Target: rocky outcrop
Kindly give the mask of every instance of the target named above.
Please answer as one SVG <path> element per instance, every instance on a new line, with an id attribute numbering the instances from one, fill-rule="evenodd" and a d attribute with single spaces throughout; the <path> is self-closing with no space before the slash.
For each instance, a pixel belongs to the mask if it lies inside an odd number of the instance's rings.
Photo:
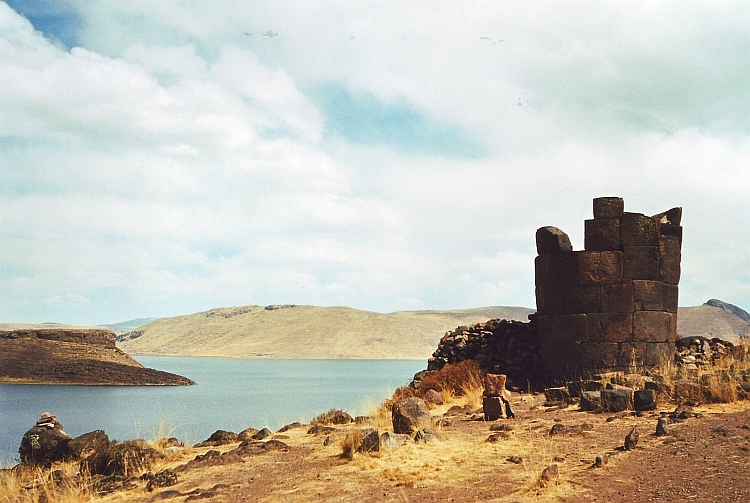
<path id="1" fill-rule="evenodd" d="M 464 360 L 475 360 L 485 372 L 507 375 L 512 382 L 524 384 L 528 381 L 536 382 L 540 376 L 541 363 L 539 339 L 534 315 L 530 315 L 530 322 L 513 321 L 494 319 L 471 326 L 460 326 L 444 335 L 440 341 L 436 350 L 428 361 L 428 370 L 439 370 L 447 364 L 454 364 Z"/>
<path id="2" fill-rule="evenodd" d="M 105 385 L 182 385 L 195 384 L 190 379 L 166 372 L 146 368 L 115 346 L 115 333 L 109 330 L 89 329 L 30 329 L 0 332 L 0 382 L 13 383 L 51 383 Z"/>

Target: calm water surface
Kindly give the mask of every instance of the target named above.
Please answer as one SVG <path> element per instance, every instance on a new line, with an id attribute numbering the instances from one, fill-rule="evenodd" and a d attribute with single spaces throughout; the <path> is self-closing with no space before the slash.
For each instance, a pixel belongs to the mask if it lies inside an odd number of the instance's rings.
<path id="1" fill-rule="evenodd" d="M 97 429 L 104 429 L 111 439 L 153 438 L 162 426 L 168 434 L 190 443 L 206 439 L 216 428 L 238 432 L 247 427 L 276 429 L 293 421 L 306 422 L 316 415 L 331 408 L 341 408 L 353 415 L 363 414 L 392 393 L 395 388 L 409 382 L 413 374 L 425 368 L 426 361 L 398 360 L 287 360 L 155 357 L 137 357 L 138 361 L 148 367 L 180 374 L 196 381 L 199 385 L 169 387 L 24 385 L 0 385 L 0 463 L 7 465 L 16 458 L 20 439 L 45 410 L 54 413 L 72 437 Z"/>

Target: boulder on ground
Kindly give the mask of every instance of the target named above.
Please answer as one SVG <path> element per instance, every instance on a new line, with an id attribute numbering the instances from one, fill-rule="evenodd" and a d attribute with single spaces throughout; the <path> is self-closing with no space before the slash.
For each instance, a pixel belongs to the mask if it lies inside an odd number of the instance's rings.
<path id="1" fill-rule="evenodd" d="M 400 399 L 392 405 L 392 421 L 394 433 L 405 434 L 411 434 L 421 428 L 426 426 L 430 426 L 432 421 L 431 415 L 424 401 L 420 398 L 414 397 Z"/>
<path id="2" fill-rule="evenodd" d="M 57 422 L 55 416 L 45 412 L 37 423 L 23 435 L 18 452 L 22 463 L 29 464 L 40 464 L 45 465 L 69 457 L 70 453 L 68 445 L 71 439 L 70 435 L 65 431 L 61 423 Z"/>
<path id="3" fill-rule="evenodd" d="M 378 452 L 380 451 L 380 436 L 378 430 L 370 428 L 359 431 L 361 440 L 360 444 L 356 447 L 356 451 L 361 453 Z"/>
<path id="4" fill-rule="evenodd" d="M 502 417 L 503 414 L 502 409 L 502 402 L 500 397 L 495 396 L 483 397 L 483 407 L 484 419 L 488 421 L 494 421 Z"/>
<path id="5" fill-rule="evenodd" d="M 439 433 L 427 428 L 423 428 L 418 431 L 417 432 L 414 437 L 414 441 L 418 443 L 427 443 L 437 439 L 440 439 L 441 437 L 440 433 Z"/>
<path id="6" fill-rule="evenodd" d="M 426 403 L 437 405 L 442 405 L 444 402 L 442 394 L 437 391 L 433 389 L 429 389 L 423 394 L 423 398 Z"/>
<path id="7" fill-rule="evenodd" d="M 110 441 L 106 433 L 102 430 L 96 430 L 91 432 L 85 433 L 73 439 L 68 442 L 68 448 L 72 457 L 76 459 L 84 459 L 105 451 L 109 449 Z"/>
<path id="8" fill-rule="evenodd" d="M 594 411 L 600 409 L 602 404 L 601 399 L 601 391 L 582 391 L 581 393 L 579 405 L 581 411 Z"/>
<path id="9" fill-rule="evenodd" d="M 263 440 L 272 436 L 273 434 L 269 429 L 264 427 L 264 428 L 259 431 L 253 435 L 252 435 L 251 439 L 256 440 Z"/>
<path id="10" fill-rule="evenodd" d="M 382 447 L 392 448 L 403 445 L 410 439 L 409 435 L 384 432 L 380 438 L 380 443 Z"/>
<path id="11" fill-rule="evenodd" d="M 649 389 L 645 389 L 641 390 L 636 390 L 633 395 L 633 399 L 634 409 L 637 411 L 646 411 L 653 410 L 657 409 L 656 394 L 655 390 Z"/>
<path id="12" fill-rule="evenodd" d="M 195 447 L 204 447 L 219 446 L 237 442 L 238 440 L 238 435 L 234 432 L 222 430 L 216 430 L 208 439 L 200 443 L 195 445 Z"/>
<path id="13" fill-rule="evenodd" d="M 604 410 L 612 412 L 619 412 L 630 409 L 632 406 L 633 389 L 625 387 L 618 386 L 613 389 L 605 389 L 601 391 L 602 406 Z"/>
<path id="14" fill-rule="evenodd" d="M 256 428 L 248 427 L 238 434 L 237 439 L 237 440 L 242 441 L 244 441 L 250 439 L 256 434 L 260 431 Z M 283 431 L 287 431 L 282 428 L 279 432 Z"/>
<path id="15" fill-rule="evenodd" d="M 669 434 L 669 419 L 665 417 L 660 417 L 658 420 L 655 433 L 657 436 L 661 436 Z"/>

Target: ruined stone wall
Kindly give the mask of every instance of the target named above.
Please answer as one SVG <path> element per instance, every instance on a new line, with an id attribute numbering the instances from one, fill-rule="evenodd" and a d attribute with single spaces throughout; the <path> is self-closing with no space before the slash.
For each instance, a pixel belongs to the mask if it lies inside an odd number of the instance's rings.
<path id="1" fill-rule="evenodd" d="M 593 208 L 594 218 L 585 222 L 585 251 L 573 251 L 568 236 L 556 227 L 544 227 L 538 230 L 536 237 L 538 255 L 535 260 L 536 294 L 539 333 L 543 366 L 549 380 L 560 380 L 579 377 L 603 370 L 627 370 L 633 367 L 651 367 L 672 358 L 675 348 L 682 233 L 680 207 L 651 217 L 638 213 L 625 213 L 622 198 L 594 198 Z"/>

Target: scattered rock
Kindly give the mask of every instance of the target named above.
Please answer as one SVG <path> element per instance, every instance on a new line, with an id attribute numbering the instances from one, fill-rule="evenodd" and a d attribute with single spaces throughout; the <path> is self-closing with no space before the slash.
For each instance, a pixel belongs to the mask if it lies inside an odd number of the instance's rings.
<path id="1" fill-rule="evenodd" d="M 665 417 L 660 417 L 657 422 L 656 431 L 656 435 L 658 436 L 669 435 L 669 419 Z"/>
<path id="2" fill-rule="evenodd" d="M 263 440 L 272 436 L 274 434 L 269 429 L 264 427 L 264 428 L 259 431 L 250 438 L 253 440 Z"/>
<path id="3" fill-rule="evenodd" d="M 559 468 L 557 464 L 552 464 L 544 469 L 541 474 L 539 480 L 539 486 L 544 487 L 551 483 L 556 482 L 559 476 Z"/>
<path id="4" fill-rule="evenodd" d="M 102 430 L 96 430 L 91 432 L 85 433 L 73 439 L 68 442 L 68 446 L 71 456 L 77 459 L 84 459 L 101 453 L 109 449 L 110 441 L 106 433 Z"/>
<path id="5" fill-rule="evenodd" d="M 491 430 L 489 431 L 511 431 L 514 429 L 513 425 L 506 423 L 502 422 L 504 423 L 499 423 L 491 425 L 489 429 Z"/>
<path id="6" fill-rule="evenodd" d="M 308 429 L 307 434 L 316 435 L 329 434 L 335 432 L 336 430 L 335 428 L 328 426 L 324 426 L 316 424 Z"/>
<path id="7" fill-rule="evenodd" d="M 580 400 L 579 404 L 580 410 L 585 411 L 593 411 L 601 409 L 601 391 L 582 391 L 580 396 Z"/>
<path id="8" fill-rule="evenodd" d="M 552 436 L 561 434 L 568 433 L 568 427 L 565 425 L 561 423 L 557 423 L 552 426 L 552 427 L 549 432 L 548 435 Z"/>
<path id="9" fill-rule="evenodd" d="M 487 438 L 486 442 L 494 443 L 503 440 L 507 440 L 512 438 L 512 436 L 506 432 L 500 432 L 491 435 Z"/>
<path id="10" fill-rule="evenodd" d="M 380 436 L 378 430 L 370 428 L 370 429 L 361 430 L 360 432 L 361 440 L 360 445 L 356 447 L 356 451 L 361 453 L 380 452 Z"/>
<path id="11" fill-rule="evenodd" d="M 567 387 L 557 387 L 553 388 L 547 388 L 544 392 L 546 400 L 546 405 L 554 405 L 562 403 L 566 403 L 570 399 L 570 395 L 569 391 Z"/>
<path id="12" fill-rule="evenodd" d="M 441 393 L 433 389 L 428 389 L 422 396 L 424 401 L 429 404 L 438 405 L 443 405 L 444 401 Z"/>
<path id="13" fill-rule="evenodd" d="M 237 439 L 237 440 L 242 441 L 249 440 L 247 439 L 252 439 L 253 435 L 257 434 L 259 431 L 258 429 L 250 427 L 248 427 L 238 434 Z M 283 429 L 279 432 L 284 431 L 288 431 Z"/>
<path id="14" fill-rule="evenodd" d="M 382 447 L 391 448 L 403 445 L 410 439 L 409 435 L 403 434 L 399 434 L 384 432 L 381 436 L 380 442 Z"/>
<path id="15" fill-rule="evenodd" d="M 417 443 L 427 443 L 441 438 L 440 434 L 431 430 L 432 429 L 424 428 L 416 432 L 414 436 L 414 441 Z"/>
<path id="16" fill-rule="evenodd" d="M 141 480 L 148 480 L 146 487 L 148 492 L 152 492 L 154 488 L 169 487 L 178 484 L 178 476 L 171 470 L 165 470 L 154 474 L 149 472 L 141 476 Z"/>
<path id="17" fill-rule="evenodd" d="M 633 402 L 632 398 L 633 394 L 633 389 L 619 386 L 614 389 L 602 389 L 601 394 L 602 406 L 604 410 L 612 412 L 618 412 L 630 409 Z"/>
<path id="18" fill-rule="evenodd" d="M 330 409 L 330 410 L 318 416 L 311 421 L 312 424 L 319 424 L 324 425 L 329 424 L 340 425 L 349 424 L 354 422 L 354 418 L 343 410 L 335 409 Z"/>
<path id="19" fill-rule="evenodd" d="M 523 458 L 521 456 L 513 455 L 511 456 L 509 456 L 506 460 L 509 462 L 516 464 L 520 464 L 523 462 Z"/>
<path id="20" fill-rule="evenodd" d="M 625 450 L 632 450 L 636 448 L 639 438 L 639 431 L 637 427 L 633 427 L 629 433 L 625 436 L 624 446 Z"/>
<path id="21" fill-rule="evenodd" d="M 195 445 L 195 447 L 209 447 L 225 445 L 232 443 L 238 442 L 238 435 L 234 432 L 222 430 L 216 430 L 208 439 L 200 443 Z"/>
<path id="22" fill-rule="evenodd" d="M 283 433 L 288 431 L 291 429 L 298 428 L 304 426 L 299 422 L 294 422 L 284 426 L 277 431 L 277 433 Z"/>
<path id="23" fill-rule="evenodd" d="M 607 464 L 608 462 L 608 454 L 605 452 L 604 452 L 597 454 L 597 455 L 593 465 L 596 468 L 601 468 Z"/>
<path id="24" fill-rule="evenodd" d="M 401 434 L 411 434 L 426 425 L 431 425 L 432 419 L 430 413 L 422 399 L 414 397 L 399 400 L 392 405 L 392 416 L 393 432 Z"/>

